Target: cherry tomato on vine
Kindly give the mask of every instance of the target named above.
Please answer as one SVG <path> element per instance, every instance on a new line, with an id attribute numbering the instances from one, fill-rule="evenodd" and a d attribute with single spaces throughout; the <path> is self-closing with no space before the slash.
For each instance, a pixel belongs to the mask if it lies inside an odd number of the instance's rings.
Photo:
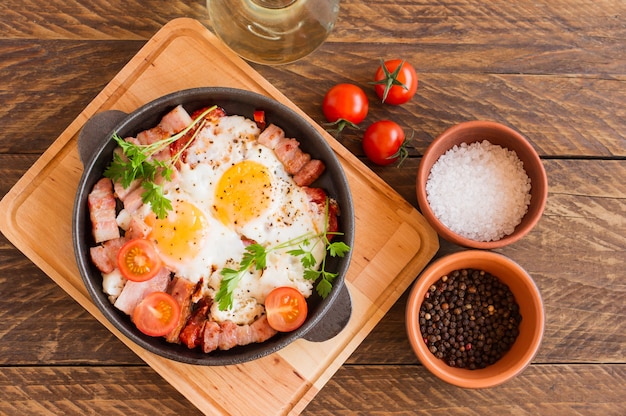
<path id="1" fill-rule="evenodd" d="M 362 143 L 363 149 L 367 157 L 374 163 L 383 166 L 392 164 L 399 160 L 399 165 L 407 158 L 408 152 L 405 146 L 406 143 L 404 130 L 396 123 L 389 120 L 381 120 L 370 125 L 365 132 L 363 138 Z"/>
<path id="2" fill-rule="evenodd" d="M 152 278 L 158 273 L 162 266 L 162 261 L 155 247 L 150 241 L 141 238 L 131 240 L 124 244 L 119 251 L 117 258 L 117 265 L 123 276 L 129 280 L 139 282 L 146 281 Z"/>
<path id="3" fill-rule="evenodd" d="M 337 130 L 340 131 L 347 125 L 354 127 L 363 121 L 367 115 L 369 107 L 369 102 L 365 93 L 361 88 L 355 85 L 346 83 L 342 83 L 334 86 L 328 90 L 323 100 L 322 106 L 322 110 L 328 122 L 333 123 L 337 125 Z"/>
<path id="4" fill-rule="evenodd" d="M 308 311 L 306 300 L 302 294 L 294 287 L 279 287 L 271 291 L 267 296 L 265 300 L 265 305 L 268 323 L 274 329 L 280 332 L 288 332 L 293 331 L 301 326 L 306 319 Z"/>
<path id="5" fill-rule="evenodd" d="M 378 96 L 384 103 L 392 105 L 399 105 L 408 102 L 415 94 L 418 87 L 418 77 L 414 68 L 411 64 L 403 60 L 397 59 L 385 61 L 381 60 L 381 64 L 377 70 L 374 78 L 375 90 Z"/>
<path id="6" fill-rule="evenodd" d="M 178 302 L 169 294 L 162 292 L 153 292 L 146 296 L 135 308 L 132 315 L 132 320 L 140 331 L 145 334 L 151 336 L 163 336 L 168 334 L 178 325 L 181 311 Z"/>

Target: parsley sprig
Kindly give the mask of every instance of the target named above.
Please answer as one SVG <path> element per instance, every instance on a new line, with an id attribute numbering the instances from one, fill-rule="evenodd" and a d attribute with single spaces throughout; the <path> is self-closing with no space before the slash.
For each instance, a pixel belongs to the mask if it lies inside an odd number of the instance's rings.
<path id="1" fill-rule="evenodd" d="M 158 218 L 164 218 L 172 208 L 171 201 L 165 196 L 163 186 L 155 182 L 159 175 L 167 181 L 171 181 L 174 167 L 184 152 L 191 143 L 206 121 L 204 117 L 217 107 L 213 106 L 204 111 L 189 125 L 177 134 L 150 144 L 136 144 L 125 140 L 116 133 L 112 136 L 122 150 L 123 156 L 116 152 L 111 163 L 104 172 L 104 176 L 115 181 L 119 181 L 124 188 L 128 188 L 135 179 L 141 180 L 143 189 L 142 198 L 143 203 L 149 203 L 153 211 Z M 183 137 L 200 122 L 200 126 L 194 132 L 192 137 L 177 153 L 167 160 L 154 159 L 154 156 L 176 141 Z"/>
<path id="2" fill-rule="evenodd" d="M 247 246 L 237 269 L 225 268 L 221 270 L 222 280 L 214 299 L 218 304 L 220 310 L 231 309 L 233 304 L 233 294 L 240 281 L 251 268 L 255 270 L 263 270 L 266 266 L 266 258 L 270 252 L 287 249 L 287 253 L 299 258 L 304 268 L 304 278 L 313 282 L 317 281 L 316 290 L 320 297 L 326 298 L 332 289 L 332 284 L 337 274 L 326 270 L 327 255 L 334 257 L 343 257 L 351 248 L 342 241 L 330 242 L 328 235 L 344 235 L 341 232 L 327 232 L 328 218 L 328 198 L 326 204 L 326 225 L 323 232 L 316 234 L 311 232 L 279 244 L 267 248 L 257 243 Z M 313 253 L 316 246 L 321 243 L 325 244 L 325 248 L 320 267 L 316 269 L 317 261 Z"/>

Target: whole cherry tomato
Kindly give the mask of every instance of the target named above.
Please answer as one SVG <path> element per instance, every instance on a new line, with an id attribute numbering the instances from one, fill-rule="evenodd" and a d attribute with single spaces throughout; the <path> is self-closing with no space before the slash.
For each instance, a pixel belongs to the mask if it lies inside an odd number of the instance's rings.
<path id="1" fill-rule="evenodd" d="M 395 122 L 388 120 L 381 120 L 370 125 L 365 132 L 363 138 L 362 143 L 363 149 L 367 157 L 374 163 L 383 166 L 392 164 L 399 160 L 399 166 L 409 154 L 405 146 L 405 134 L 402 128 Z"/>
<path id="2" fill-rule="evenodd" d="M 367 115 L 369 107 L 369 102 L 365 93 L 361 88 L 355 85 L 346 83 L 342 83 L 334 86 L 328 90 L 323 100 L 322 106 L 322 110 L 326 118 L 329 122 L 337 125 L 337 131 L 341 131 L 347 125 L 354 127 L 363 121 Z"/>
<path id="3" fill-rule="evenodd" d="M 381 60 L 381 64 L 377 70 L 374 78 L 375 90 L 379 98 L 385 103 L 393 105 L 398 105 L 403 104 L 410 100 L 416 93 L 418 86 L 418 77 L 414 68 L 410 63 L 399 59 L 384 61 Z"/>

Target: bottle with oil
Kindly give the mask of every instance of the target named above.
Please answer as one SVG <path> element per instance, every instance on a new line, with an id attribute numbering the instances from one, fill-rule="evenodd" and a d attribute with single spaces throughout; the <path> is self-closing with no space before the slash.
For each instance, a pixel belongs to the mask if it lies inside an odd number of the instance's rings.
<path id="1" fill-rule="evenodd" d="M 339 0 L 206 0 L 213 32 L 229 47 L 243 58 L 256 63 L 273 65 L 292 62 L 309 54 L 322 44 L 332 30 L 339 11 Z"/>

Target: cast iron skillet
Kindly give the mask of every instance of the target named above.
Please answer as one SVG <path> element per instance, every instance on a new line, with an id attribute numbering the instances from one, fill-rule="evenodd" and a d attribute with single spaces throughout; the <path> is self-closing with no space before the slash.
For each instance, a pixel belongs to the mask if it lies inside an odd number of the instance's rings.
<path id="1" fill-rule="evenodd" d="M 91 262 L 89 248 L 95 245 L 92 235 L 87 202 L 88 194 L 112 159 L 115 143 L 111 137 L 116 131 L 121 137 L 134 136 L 139 132 L 157 125 L 162 116 L 180 103 L 190 112 L 203 107 L 215 104 L 223 108 L 230 115 L 241 115 L 252 119 L 254 109 L 265 110 L 267 122 L 276 124 L 283 129 L 288 137 L 296 137 L 301 143 L 301 148 L 326 164 L 326 171 L 312 186 L 322 187 L 338 201 L 341 211 L 339 222 L 340 231 L 345 234 L 338 239 L 352 247 L 354 235 L 354 212 L 349 186 L 344 172 L 332 149 L 316 129 L 291 109 L 272 99 L 249 91 L 227 88 L 196 88 L 169 94 L 145 105 L 130 114 L 115 110 L 99 113 L 89 120 L 79 135 L 78 149 L 85 169 L 78 186 L 73 215 L 73 241 L 76 259 L 82 278 L 95 304 L 111 323 L 132 341 L 149 351 L 175 361 L 200 365 L 226 365 L 242 363 L 262 357 L 274 352 L 301 338 L 311 341 L 324 341 L 337 335 L 346 325 L 351 315 L 351 299 L 343 280 L 350 261 L 350 253 L 343 258 L 329 258 L 328 270 L 338 273 L 333 289 L 327 299 L 322 299 L 315 294 L 309 298 L 309 315 L 303 325 L 294 332 L 278 334 L 266 342 L 237 347 L 227 351 L 217 351 L 207 354 L 180 345 L 166 343 L 164 339 L 146 336 L 138 331 L 127 315 L 113 307 L 102 290 L 102 275 Z"/>

